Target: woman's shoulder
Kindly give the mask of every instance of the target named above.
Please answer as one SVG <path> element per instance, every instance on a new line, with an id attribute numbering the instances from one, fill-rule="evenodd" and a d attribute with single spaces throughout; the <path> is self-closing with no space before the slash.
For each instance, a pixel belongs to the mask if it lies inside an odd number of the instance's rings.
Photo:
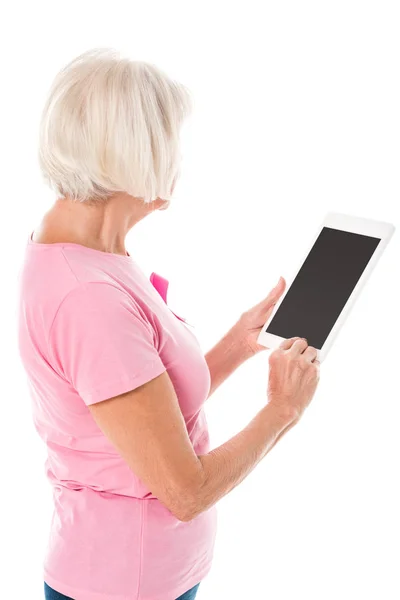
<path id="1" fill-rule="evenodd" d="M 32 334 L 45 335 L 49 331 L 56 315 L 63 305 L 73 306 L 85 302 L 92 302 L 93 308 L 97 302 L 114 303 L 129 302 L 129 296 L 120 283 L 97 264 L 89 259 L 80 257 L 71 249 L 53 246 L 43 247 L 36 246 L 28 248 L 19 276 L 19 291 L 18 295 L 20 324 L 20 330 L 27 327 Z"/>

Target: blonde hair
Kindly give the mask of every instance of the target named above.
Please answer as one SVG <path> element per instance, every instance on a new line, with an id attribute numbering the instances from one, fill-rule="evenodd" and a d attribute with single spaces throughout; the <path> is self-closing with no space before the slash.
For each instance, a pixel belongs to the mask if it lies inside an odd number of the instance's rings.
<path id="1" fill-rule="evenodd" d="M 149 202 L 159 197 L 168 200 L 173 183 L 179 175 L 180 159 L 179 133 L 183 120 L 190 114 L 192 107 L 191 95 L 186 87 L 172 80 L 162 71 L 152 64 L 120 57 L 116 50 L 109 48 L 98 48 L 83 53 L 66 65 L 57 75 L 52 85 L 40 122 L 38 159 L 43 177 L 47 184 L 61 196 L 68 196 L 80 201 L 106 199 L 113 193 L 122 191 Z"/>

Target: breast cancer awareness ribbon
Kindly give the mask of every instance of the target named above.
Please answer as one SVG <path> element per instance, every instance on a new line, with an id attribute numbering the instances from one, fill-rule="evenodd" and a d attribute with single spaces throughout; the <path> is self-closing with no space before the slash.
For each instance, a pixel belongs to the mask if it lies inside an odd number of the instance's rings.
<path id="1" fill-rule="evenodd" d="M 152 272 L 150 276 L 150 281 L 162 298 L 168 307 L 167 300 L 167 296 L 169 281 L 160 275 L 154 272 Z M 188 325 L 189 325 L 185 319 L 178 316 L 169 308 L 174 315 L 181 321 Z"/>

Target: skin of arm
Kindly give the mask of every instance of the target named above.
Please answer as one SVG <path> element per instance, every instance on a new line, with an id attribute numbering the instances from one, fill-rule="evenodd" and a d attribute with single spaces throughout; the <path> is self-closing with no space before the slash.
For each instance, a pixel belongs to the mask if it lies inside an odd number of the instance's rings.
<path id="1" fill-rule="evenodd" d="M 279 411 L 275 406 L 267 405 L 261 409 L 245 428 L 225 443 L 207 454 L 199 456 L 203 469 L 203 482 L 199 496 L 201 500 L 199 505 L 193 507 L 191 519 L 206 510 L 231 491 L 247 477 L 278 441 L 296 422 L 296 416 L 289 411 Z"/>
<path id="2" fill-rule="evenodd" d="M 254 355 L 254 352 L 245 341 L 243 337 L 241 328 L 239 324 L 235 324 L 213 348 L 204 355 L 210 372 L 211 382 L 208 399 L 220 385 L 242 364 Z"/>
<path id="3" fill-rule="evenodd" d="M 224 336 L 205 356 L 209 368 L 211 379 L 210 391 L 208 397 L 242 364 L 247 360 L 258 353 L 267 350 L 264 346 L 258 345 L 257 340 L 262 327 L 272 313 L 275 305 L 285 290 L 286 284 L 285 280 L 281 277 L 276 285 L 263 300 L 243 313 L 235 324 Z"/>

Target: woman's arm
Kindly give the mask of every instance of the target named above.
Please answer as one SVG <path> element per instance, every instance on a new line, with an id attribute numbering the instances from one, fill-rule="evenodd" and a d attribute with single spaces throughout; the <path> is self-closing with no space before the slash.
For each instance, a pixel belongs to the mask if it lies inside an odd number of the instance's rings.
<path id="1" fill-rule="evenodd" d="M 274 307 L 281 295 L 283 294 L 286 284 L 284 279 L 280 278 L 277 285 L 270 292 L 266 298 L 242 314 L 237 322 L 219 342 L 205 355 L 209 367 L 211 378 L 211 383 L 209 396 L 244 362 L 249 358 L 262 351 L 267 349 L 257 343 L 258 336 L 263 326 L 271 314 Z"/>
<path id="2" fill-rule="evenodd" d="M 211 382 L 208 399 L 218 387 L 242 364 L 251 357 L 254 353 L 245 341 L 239 326 L 235 325 L 228 332 L 205 356 L 206 361 L 210 372 Z"/>
<path id="3" fill-rule="evenodd" d="M 241 482 L 270 450 L 280 435 L 298 418 L 305 405 L 310 401 L 316 386 L 316 365 L 312 366 L 311 361 L 316 355 L 316 351 L 307 347 L 307 342 L 288 340 L 286 350 L 275 351 L 270 358 L 269 390 L 270 403 L 265 406 L 243 430 L 219 447 L 204 455 L 197 456 L 190 440 L 173 385 L 166 372 L 128 393 L 89 405 L 90 410 L 99 427 L 108 438 L 135 474 L 168 509 L 181 521 L 189 521 L 208 509 Z"/>
<path id="4" fill-rule="evenodd" d="M 212 452 L 201 456 L 196 455 L 188 434 L 173 386 L 168 374 L 164 373 L 132 391 L 88 406 L 99 427 L 108 438 L 135 474 L 143 483 L 171 512 L 179 521 L 189 521 L 209 508 L 245 478 L 272 446 L 278 436 L 293 418 L 293 411 L 286 411 L 267 406 L 251 421 L 247 427 L 230 440 Z"/>

